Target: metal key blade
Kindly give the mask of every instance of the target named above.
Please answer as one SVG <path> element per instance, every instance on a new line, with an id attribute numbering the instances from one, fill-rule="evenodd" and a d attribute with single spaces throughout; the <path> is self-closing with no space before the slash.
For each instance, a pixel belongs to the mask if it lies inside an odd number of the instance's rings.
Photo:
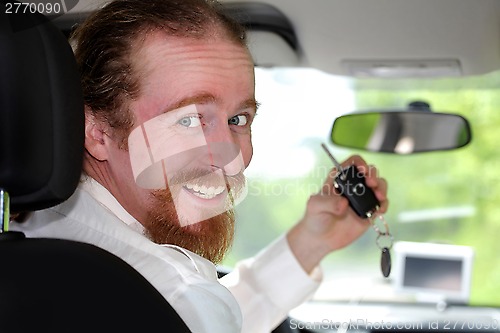
<path id="1" fill-rule="evenodd" d="M 322 147 L 333 162 L 339 173 L 343 171 L 343 169 L 339 162 L 336 160 L 327 147 L 324 143 L 321 143 L 321 145 Z"/>

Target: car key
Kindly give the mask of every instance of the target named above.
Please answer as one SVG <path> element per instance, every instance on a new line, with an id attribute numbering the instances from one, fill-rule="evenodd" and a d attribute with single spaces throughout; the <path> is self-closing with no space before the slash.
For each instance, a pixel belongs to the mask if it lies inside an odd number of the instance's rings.
<path id="1" fill-rule="evenodd" d="M 334 186 L 338 193 L 347 198 L 350 206 L 358 216 L 369 219 L 374 229 L 378 235 L 376 242 L 381 252 L 381 258 L 380 263 L 382 275 L 386 278 L 389 277 L 391 270 L 391 258 L 390 249 L 392 246 L 393 239 L 388 226 L 382 215 L 377 216 L 383 223 L 384 232 L 374 223 L 375 215 L 380 206 L 380 202 L 376 197 L 373 191 L 366 185 L 364 176 L 359 171 L 356 166 L 352 165 L 345 169 L 340 164 L 334 157 L 328 149 L 325 144 L 321 143 L 322 147 L 333 162 L 338 171 L 334 181 Z M 382 239 L 386 239 L 390 242 L 385 245 L 380 244 Z"/>
<path id="2" fill-rule="evenodd" d="M 323 148 L 333 162 L 338 171 L 338 172 L 334 180 L 334 186 L 338 193 L 348 199 L 350 207 L 352 208 L 357 215 L 363 218 L 368 218 L 372 217 L 379 207 L 380 203 L 371 189 L 366 185 L 365 178 L 355 165 L 352 165 L 347 168 L 343 168 L 330 152 L 325 144 L 321 143 Z"/>

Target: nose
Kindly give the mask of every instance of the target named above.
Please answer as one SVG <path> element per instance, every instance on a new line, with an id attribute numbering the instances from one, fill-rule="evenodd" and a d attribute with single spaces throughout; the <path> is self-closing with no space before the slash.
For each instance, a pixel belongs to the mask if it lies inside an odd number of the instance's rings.
<path id="1" fill-rule="evenodd" d="M 203 127 L 204 136 L 208 144 L 212 142 L 226 142 L 235 143 L 234 133 L 231 129 L 225 114 L 222 112 L 215 117 L 213 117 L 217 119 L 212 119 L 207 126 Z"/>
<path id="2" fill-rule="evenodd" d="M 234 134 L 231 130 L 226 120 L 217 120 L 216 125 L 204 130 L 204 133 L 207 144 L 207 159 L 211 166 L 216 168 L 223 169 L 227 175 L 235 175 L 244 170 L 244 164 L 238 140 L 235 139 Z"/>

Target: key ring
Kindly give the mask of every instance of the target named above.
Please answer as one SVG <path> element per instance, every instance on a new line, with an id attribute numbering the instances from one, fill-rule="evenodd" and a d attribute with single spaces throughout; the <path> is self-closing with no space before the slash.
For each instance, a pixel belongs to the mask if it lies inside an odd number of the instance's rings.
<path id="1" fill-rule="evenodd" d="M 372 214 L 369 220 L 373 228 L 377 234 L 376 243 L 380 250 L 385 248 L 391 249 L 394 242 L 394 238 L 390 232 L 388 223 L 387 222 L 382 214 L 378 214 L 374 213 L 376 214 Z M 383 232 L 381 227 L 378 226 L 375 222 L 376 219 L 382 221 Z"/>
<path id="2" fill-rule="evenodd" d="M 390 232 L 388 224 L 382 214 L 376 214 L 376 211 L 374 214 L 370 214 L 369 220 L 373 228 L 377 234 L 376 244 L 381 251 L 381 258 L 380 263 L 383 276 L 387 278 L 390 274 L 392 265 L 391 261 L 391 257 L 390 250 L 392 247 L 394 240 L 393 236 Z M 381 226 L 376 225 L 376 219 L 382 222 Z"/>

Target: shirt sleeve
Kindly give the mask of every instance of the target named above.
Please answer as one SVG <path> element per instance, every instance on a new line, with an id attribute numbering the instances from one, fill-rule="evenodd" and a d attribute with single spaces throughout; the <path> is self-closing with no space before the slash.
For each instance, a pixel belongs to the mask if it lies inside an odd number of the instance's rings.
<path id="1" fill-rule="evenodd" d="M 285 236 L 282 236 L 254 257 L 240 262 L 232 272 L 220 279 L 221 283 L 229 289 L 239 303 L 243 317 L 242 333 L 268 333 L 284 320 L 290 310 L 301 304 L 312 296 L 319 286 L 322 276 L 321 268 L 316 267 L 310 275 L 304 271 L 291 251 Z"/>

